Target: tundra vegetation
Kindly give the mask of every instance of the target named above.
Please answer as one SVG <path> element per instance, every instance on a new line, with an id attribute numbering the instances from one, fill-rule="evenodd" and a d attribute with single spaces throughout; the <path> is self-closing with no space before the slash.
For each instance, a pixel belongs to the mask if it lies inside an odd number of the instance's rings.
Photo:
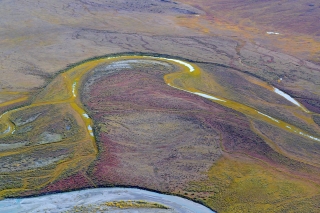
<path id="1" fill-rule="evenodd" d="M 320 73 L 319 4 L 315 1 L 275 1 L 271 2 L 235 0 L 226 1 L 160 0 L 114 1 L 90 0 L 38 1 L 0 1 L 1 30 L 0 62 L 0 198 L 35 195 L 103 186 L 119 186 L 138 187 L 181 196 L 194 200 L 220 212 L 319 212 L 320 194 L 320 141 L 320 99 L 319 95 Z M 190 72 L 186 66 L 164 58 L 181 60 L 195 67 L 195 72 Z M 299 106 L 275 92 L 275 88 L 299 102 Z"/>
<path id="2" fill-rule="evenodd" d="M 261 80 L 240 72 L 230 67 L 207 63 L 188 63 L 195 69 L 191 72 L 189 67 L 165 58 L 133 53 L 132 54 L 98 57 L 76 64 L 61 72 L 40 92 L 33 97 L 29 105 L 7 111 L 1 117 L 2 126 L 1 145 L 1 197 L 28 195 L 90 187 L 118 185 L 140 187 L 183 196 L 197 201 L 219 211 L 232 212 L 241 209 L 245 211 L 288 211 L 292 209 L 308 209 L 311 213 L 318 201 L 320 169 L 315 150 L 319 149 L 319 127 L 312 118 L 315 114 L 295 105 L 280 96 Z M 240 89 L 242 84 L 252 88 L 253 92 L 249 94 Z M 209 94 L 220 98 L 209 100 L 196 94 Z M 117 202 L 108 205 L 125 207 L 130 204 Z M 136 200 L 130 206 L 139 207 Z M 235 80 L 230 88 L 230 78 Z M 257 110 L 266 113 L 258 115 Z"/>

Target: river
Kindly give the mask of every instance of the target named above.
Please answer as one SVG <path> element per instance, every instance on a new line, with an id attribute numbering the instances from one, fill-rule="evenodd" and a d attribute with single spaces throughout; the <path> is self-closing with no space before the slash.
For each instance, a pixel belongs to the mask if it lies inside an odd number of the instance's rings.
<path id="1" fill-rule="evenodd" d="M 183 213 L 213 213 L 215 212 L 200 204 L 177 196 L 167 195 L 134 188 L 119 188 L 115 187 L 113 188 L 101 188 L 89 189 L 71 192 L 67 192 L 28 198 L 22 198 L 8 199 L 0 201 L 0 213 L 24 213 L 48 212 L 52 213 L 69 212 L 76 209 L 76 207 L 95 209 L 95 212 L 120 212 L 118 208 L 110 208 L 104 206 L 105 202 L 116 201 L 127 201 L 142 200 L 150 202 L 155 202 L 163 205 L 169 208 L 168 210 L 162 210 L 158 212 Z M 155 212 L 156 209 L 146 209 L 139 211 L 139 209 L 129 208 L 121 212 L 133 212 L 137 213 L 142 212 Z"/>

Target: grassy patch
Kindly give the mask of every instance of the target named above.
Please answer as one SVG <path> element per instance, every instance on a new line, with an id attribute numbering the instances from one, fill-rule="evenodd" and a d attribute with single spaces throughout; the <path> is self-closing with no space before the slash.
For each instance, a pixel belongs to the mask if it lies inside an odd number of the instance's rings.
<path id="1" fill-rule="evenodd" d="M 154 208 L 165 209 L 169 209 L 169 208 L 161 204 L 153 202 L 143 201 L 115 201 L 111 202 L 107 202 L 106 205 L 111 207 L 124 208 Z"/>
<path id="2" fill-rule="evenodd" d="M 197 193 L 203 193 L 198 199 L 202 200 L 205 204 L 220 212 L 297 212 L 296 209 L 304 209 L 298 212 L 316 212 L 314 206 L 318 204 L 319 186 L 306 181 L 300 180 L 267 167 L 248 161 L 242 161 L 238 159 L 227 158 L 225 157 L 218 161 L 208 172 L 208 180 L 203 182 L 191 182 L 192 188 L 207 189 L 211 189 L 207 192 L 202 190 Z"/>

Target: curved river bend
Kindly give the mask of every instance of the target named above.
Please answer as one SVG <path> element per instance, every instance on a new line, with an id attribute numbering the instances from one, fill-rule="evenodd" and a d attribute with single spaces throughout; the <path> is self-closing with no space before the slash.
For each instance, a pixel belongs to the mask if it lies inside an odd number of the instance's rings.
<path id="1" fill-rule="evenodd" d="M 162 194 L 139 189 L 129 188 L 99 188 L 95 189 L 90 189 L 42 196 L 38 197 L 15 199 L 7 199 L 0 202 L 0 213 L 22 213 L 29 212 L 49 212 L 53 213 L 58 212 L 66 212 L 74 209 L 74 207 L 80 206 L 82 207 L 93 206 L 93 208 L 99 208 L 98 206 L 102 205 L 107 202 L 114 201 L 142 200 L 150 202 L 155 202 L 163 205 L 169 208 L 168 211 L 164 211 L 162 212 L 183 213 L 213 213 L 215 212 L 204 206 L 189 200 L 175 196 Z M 136 208 L 131 211 L 126 208 L 124 212 L 138 212 Z M 119 209 L 114 209 L 114 211 L 110 210 L 104 212 L 119 212 Z M 155 208 L 145 212 L 154 212 Z"/>

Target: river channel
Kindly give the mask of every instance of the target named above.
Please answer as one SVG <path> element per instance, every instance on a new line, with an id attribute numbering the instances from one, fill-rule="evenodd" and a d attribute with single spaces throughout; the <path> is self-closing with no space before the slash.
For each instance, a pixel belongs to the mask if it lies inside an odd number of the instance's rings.
<path id="1" fill-rule="evenodd" d="M 213 213 L 215 212 L 202 205 L 180 197 L 162 194 L 139 189 L 129 188 L 118 188 L 100 188 L 83 190 L 71 192 L 67 192 L 37 197 L 27 198 L 8 199 L 0 201 L 0 213 L 22 213 L 48 212 L 52 213 L 59 212 L 69 212 L 76 209 L 75 207 L 84 209 L 85 208 L 95 209 L 95 212 L 118 212 L 122 209 L 107 207 L 103 205 L 107 202 L 114 201 L 128 201 L 141 200 L 149 202 L 155 202 L 167 207 L 169 209 L 158 209 L 160 210 L 144 208 L 144 209 L 127 208 L 120 212 L 129 212 L 135 213 L 144 212 L 183 213 Z"/>

